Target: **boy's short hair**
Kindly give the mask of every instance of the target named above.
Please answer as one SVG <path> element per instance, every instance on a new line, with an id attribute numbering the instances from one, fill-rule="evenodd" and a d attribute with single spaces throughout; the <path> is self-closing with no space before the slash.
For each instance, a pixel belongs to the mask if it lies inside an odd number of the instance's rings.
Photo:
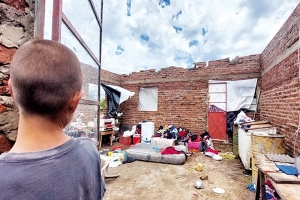
<path id="1" fill-rule="evenodd" d="M 30 114 L 35 114 L 50 117 L 56 117 L 58 113 L 62 110 L 68 101 L 73 97 L 75 93 L 81 90 L 83 78 L 82 75 L 80 62 L 76 56 L 70 49 L 58 42 L 47 40 L 33 40 L 22 45 L 16 52 L 11 63 L 10 78 L 13 93 L 15 101 L 22 107 L 24 111 Z"/>

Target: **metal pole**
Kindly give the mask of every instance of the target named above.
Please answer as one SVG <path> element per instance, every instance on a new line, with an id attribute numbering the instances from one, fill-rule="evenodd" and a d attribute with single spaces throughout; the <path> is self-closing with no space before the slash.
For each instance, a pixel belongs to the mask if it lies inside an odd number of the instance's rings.
<path id="1" fill-rule="evenodd" d="M 53 8 L 52 25 L 52 40 L 60 42 L 61 40 L 61 33 L 62 15 L 62 0 L 54 0 L 53 3 Z"/>
<path id="2" fill-rule="evenodd" d="M 43 39 L 44 37 L 44 31 L 45 7 L 45 0 L 35 0 L 35 9 L 34 26 L 34 37 L 37 39 Z"/>
<path id="3" fill-rule="evenodd" d="M 99 143 L 98 149 L 100 150 L 101 149 L 102 139 L 100 131 L 100 96 L 101 78 L 101 64 L 102 46 L 102 36 L 103 18 L 103 0 L 101 0 L 101 8 L 100 25 L 100 41 L 99 60 L 100 64 L 98 68 L 99 69 L 98 78 L 98 104 L 97 121 L 97 133 L 98 139 L 97 139 Z"/>

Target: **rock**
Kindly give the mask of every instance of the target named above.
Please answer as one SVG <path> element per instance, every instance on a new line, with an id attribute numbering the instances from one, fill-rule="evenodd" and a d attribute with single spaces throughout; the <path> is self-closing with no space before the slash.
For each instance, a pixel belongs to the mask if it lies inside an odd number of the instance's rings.
<path id="1" fill-rule="evenodd" d="M 200 179 L 203 180 L 208 180 L 208 175 L 204 175 L 200 176 Z"/>

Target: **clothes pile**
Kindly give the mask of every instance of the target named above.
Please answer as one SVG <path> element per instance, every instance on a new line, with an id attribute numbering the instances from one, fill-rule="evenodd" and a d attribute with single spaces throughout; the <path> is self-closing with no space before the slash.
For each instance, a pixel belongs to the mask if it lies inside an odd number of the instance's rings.
<path id="1" fill-rule="evenodd" d="M 205 132 L 200 135 L 201 139 L 200 147 L 200 151 L 206 155 L 206 156 L 211 157 L 215 160 L 219 161 L 223 159 L 222 158 L 217 150 L 214 149 L 212 141 L 209 133 L 207 132 Z"/>
<path id="2" fill-rule="evenodd" d="M 161 125 L 158 130 L 154 135 L 154 137 L 158 137 L 170 139 L 177 139 L 178 137 L 178 130 L 175 126 L 171 125 L 167 125 L 167 124 L 163 126 Z"/>

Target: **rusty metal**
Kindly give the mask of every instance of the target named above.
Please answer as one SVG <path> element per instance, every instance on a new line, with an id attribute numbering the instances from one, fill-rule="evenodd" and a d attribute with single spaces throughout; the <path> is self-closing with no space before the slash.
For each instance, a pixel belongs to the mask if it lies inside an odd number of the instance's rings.
<path id="1" fill-rule="evenodd" d="M 43 39 L 44 37 L 44 30 L 45 12 L 45 0 L 37 0 L 39 1 L 35 1 L 35 9 L 34 26 L 34 38 L 37 39 Z"/>
<path id="2" fill-rule="evenodd" d="M 61 42 L 61 32 L 62 14 L 62 0 L 53 0 L 53 5 L 52 22 L 52 40 Z"/>

